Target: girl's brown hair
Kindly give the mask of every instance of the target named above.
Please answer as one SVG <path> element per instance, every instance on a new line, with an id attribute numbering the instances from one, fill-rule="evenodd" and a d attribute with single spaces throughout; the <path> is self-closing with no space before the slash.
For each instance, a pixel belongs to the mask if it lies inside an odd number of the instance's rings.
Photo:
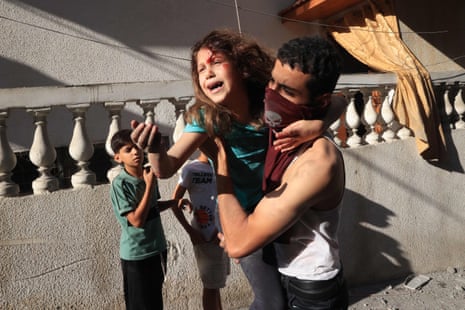
<path id="1" fill-rule="evenodd" d="M 213 53 L 218 52 L 224 53 L 228 59 L 238 71 L 242 77 L 246 88 L 249 101 L 249 107 L 250 115 L 260 124 L 263 110 L 263 101 L 265 88 L 270 78 L 273 64 L 273 59 L 268 52 L 264 49 L 255 41 L 234 31 L 226 30 L 215 30 L 211 32 L 192 47 L 191 70 L 194 92 L 196 99 L 195 103 L 190 107 L 189 111 L 186 115 L 186 121 L 189 122 L 195 121 L 204 126 L 210 136 L 221 135 L 231 130 L 232 121 L 233 121 L 231 113 L 226 107 L 215 104 L 200 89 L 197 64 L 197 55 L 200 49 L 205 48 L 210 49 Z"/>

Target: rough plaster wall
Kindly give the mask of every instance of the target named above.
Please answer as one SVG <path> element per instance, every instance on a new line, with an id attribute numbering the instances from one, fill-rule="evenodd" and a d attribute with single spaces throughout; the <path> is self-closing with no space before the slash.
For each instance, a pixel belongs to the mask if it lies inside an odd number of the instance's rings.
<path id="1" fill-rule="evenodd" d="M 347 176 L 347 188 L 343 211 L 340 237 L 341 249 L 347 277 L 352 285 L 402 277 L 412 272 L 423 273 L 444 269 L 450 266 L 464 266 L 463 257 L 465 246 L 463 231 L 465 224 L 465 216 L 463 212 L 465 197 L 463 186 L 465 182 L 464 168 L 465 162 L 465 130 L 460 129 L 447 134 L 449 151 L 448 158 L 441 164 L 436 166 L 421 159 L 416 152 L 414 139 L 348 150 L 344 150 Z"/>
<path id="2" fill-rule="evenodd" d="M 190 49 L 194 42 L 215 28 L 226 28 L 238 29 L 234 2 L 215 1 L 163 0 L 143 0 L 132 2 L 122 0 L 102 1 L 83 0 L 79 1 L 66 0 L 56 1 L 11 0 L 0 2 L 0 42 L 0 64 L 2 68 L 0 75 L 0 88 L 59 85 L 73 85 L 168 80 L 181 80 L 190 78 Z M 299 34 L 312 32 L 315 27 L 302 24 L 290 23 L 283 25 L 277 13 L 293 2 L 289 0 L 270 1 L 259 0 L 255 1 L 237 1 L 241 8 L 240 12 L 241 28 L 244 33 L 252 34 L 269 47 L 276 48 L 284 41 Z"/>
<path id="3" fill-rule="evenodd" d="M 118 253 L 120 230 L 110 206 L 108 185 L 101 185 L 93 189 L 71 190 L 63 190 L 40 196 L 30 196 L 19 198 L 8 198 L 0 200 L 0 309 L 58 309 L 123 309 L 122 282 Z M 165 302 L 167 310 L 201 309 L 201 286 L 196 267 L 190 241 L 169 210 L 161 215 L 169 245 L 168 273 L 165 284 Z M 222 292 L 225 309 L 239 309 L 251 303 L 251 294 L 246 281 L 238 265 L 233 264 L 227 287 Z M 169 197 L 176 180 L 162 180 L 162 197 Z"/>
<path id="4" fill-rule="evenodd" d="M 0 88 L 60 85 L 81 85 L 86 84 L 189 79 L 189 64 L 190 48 L 194 42 L 213 29 L 226 27 L 238 29 L 236 14 L 233 1 L 141 0 L 134 3 L 122 0 L 100 1 L 83 0 L 79 1 L 66 0 L 56 1 L 11 0 L 0 2 L 0 68 Z M 465 5 L 462 0 L 451 0 L 445 5 L 439 1 L 426 4 L 421 0 L 395 1 L 396 11 L 399 18 L 403 39 L 429 71 L 450 71 L 463 70 L 465 66 L 464 50 L 465 44 L 461 38 L 465 28 L 463 16 Z M 274 49 L 291 37 L 318 32 L 318 23 L 287 22 L 283 24 L 277 13 L 292 4 L 291 0 L 268 1 L 264 0 L 248 1 L 238 1 L 241 30 L 256 37 L 267 46 Z"/>

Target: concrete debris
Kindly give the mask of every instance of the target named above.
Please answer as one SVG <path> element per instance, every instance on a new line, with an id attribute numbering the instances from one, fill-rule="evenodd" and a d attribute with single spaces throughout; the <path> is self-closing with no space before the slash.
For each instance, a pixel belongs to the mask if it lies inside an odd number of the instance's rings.
<path id="1" fill-rule="evenodd" d="M 454 274 L 457 273 L 457 268 L 452 267 L 448 267 L 447 270 L 447 272 Z"/>
<path id="2" fill-rule="evenodd" d="M 420 275 L 412 274 L 408 277 L 400 281 L 382 283 L 350 290 L 350 297 L 353 301 L 350 304 L 349 310 L 398 310 L 449 309 L 456 309 L 465 310 L 465 267 L 457 267 L 457 273 L 450 273 L 446 269 L 432 273 L 424 274 Z"/>
<path id="3" fill-rule="evenodd" d="M 425 275 L 411 275 L 407 277 L 404 283 L 404 286 L 410 289 L 419 290 L 431 280 L 431 278 Z"/>

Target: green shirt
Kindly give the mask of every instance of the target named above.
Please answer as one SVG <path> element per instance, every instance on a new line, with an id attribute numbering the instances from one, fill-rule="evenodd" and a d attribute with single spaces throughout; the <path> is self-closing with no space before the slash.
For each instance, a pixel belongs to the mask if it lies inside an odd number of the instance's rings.
<path id="1" fill-rule="evenodd" d="M 118 176 L 112 181 L 111 185 L 110 194 L 112 206 L 117 219 L 121 227 L 120 250 L 120 257 L 125 260 L 142 260 L 156 255 L 166 250 L 166 241 L 161 221 L 160 214 L 157 208 L 157 201 L 160 197 L 157 185 L 154 189 L 150 199 L 150 211 L 144 226 L 140 228 L 132 226 L 125 215 L 136 208 L 143 196 L 145 189 L 145 181 L 130 175 L 123 169 Z"/>

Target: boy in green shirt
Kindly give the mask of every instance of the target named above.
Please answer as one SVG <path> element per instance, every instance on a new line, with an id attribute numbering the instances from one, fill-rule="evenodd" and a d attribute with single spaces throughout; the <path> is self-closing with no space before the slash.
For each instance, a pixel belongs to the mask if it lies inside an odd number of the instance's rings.
<path id="1" fill-rule="evenodd" d="M 125 167 L 116 178 L 112 181 L 110 193 L 112 206 L 117 219 L 121 226 L 120 251 L 126 309 L 163 309 L 162 288 L 166 269 L 167 247 L 160 216 L 160 212 L 169 208 L 178 207 L 189 202 L 184 199 L 176 199 L 164 201 L 157 201 L 160 197 L 156 179 L 150 169 L 144 169 L 144 152 L 130 139 L 131 130 L 125 129 L 117 132 L 112 138 L 111 143 L 115 161 Z"/>

